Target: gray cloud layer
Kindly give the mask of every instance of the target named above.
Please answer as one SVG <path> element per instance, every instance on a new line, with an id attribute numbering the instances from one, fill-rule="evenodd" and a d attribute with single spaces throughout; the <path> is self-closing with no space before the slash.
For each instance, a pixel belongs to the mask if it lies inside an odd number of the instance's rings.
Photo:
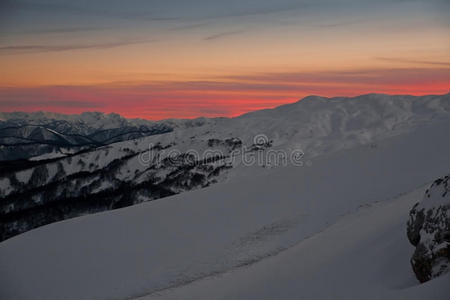
<path id="1" fill-rule="evenodd" d="M 401 58 L 385 57 L 377 57 L 376 59 L 378 60 L 390 62 L 399 63 L 407 63 L 420 64 L 431 65 L 446 66 L 450 66 L 450 62 L 446 61 L 435 61 L 417 60 L 405 59 Z"/>
<path id="2" fill-rule="evenodd" d="M 68 99 L 60 100 L 46 100 L 40 99 L 36 101 L 30 100 L 23 100 L 23 99 L 19 101 L 15 100 L 0 100 L 0 108 L 6 110 L 10 108 L 15 108 L 35 106 L 46 106 L 62 108 L 100 108 L 105 106 L 104 103 L 90 102 L 74 100 L 66 100 Z"/>
<path id="3" fill-rule="evenodd" d="M 153 42 L 156 40 L 142 40 L 138 41 L 134 40 L 135 41 L 120 41 L 97 43 L 74 44 L 62 45 L 38 45 L 40 44 L 32 45 L 22 45 L 6 46 L 0 47 L 0 55 L 16 54 L 23 53 L 29 53 L 52 52 L 57 52 L 74 50 L 93 49 L 106 49 L 124 46 L 136 44 L 140 44 Z"/>
<path id="4" fill-rule="evenodd" d="M 224 32 L 208 36 L 203 39 L 205 40 L 214 40 L 223 38 L 229 36 L 243 33 L 246 31 L 242 30 L 235 30 L 237 31 L 232 31 Z"/>

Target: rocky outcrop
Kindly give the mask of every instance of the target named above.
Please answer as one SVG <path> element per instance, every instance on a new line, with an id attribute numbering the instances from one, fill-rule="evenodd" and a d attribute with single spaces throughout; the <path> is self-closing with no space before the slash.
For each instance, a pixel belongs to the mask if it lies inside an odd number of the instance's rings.
<path id="1" fill-rule="evenodd" d="M 411 263 L 416 276 L 420 282 L 425 282 L 446 273 L 450 270 L 450 196 L 449 175 L 442 178 L 437 179 L 426 192 L 423 200 L 415 205 L 410 212 L 410 218 L 407 224 L 407 233 L 409 240 L 416 248 L 416 249 L 411 259 Z"/>

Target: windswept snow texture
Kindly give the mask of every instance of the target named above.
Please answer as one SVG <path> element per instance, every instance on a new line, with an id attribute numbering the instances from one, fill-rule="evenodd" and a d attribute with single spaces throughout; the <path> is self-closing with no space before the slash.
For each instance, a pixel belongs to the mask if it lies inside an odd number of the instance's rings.
<path id="1" fill-rule="evenodd" d="M 159 296 L 176 299 L 428 299 L 448 299 L 450 288 L 448 275 L 419 286 L 408 261 L 414 249 L 409 245 L 406 235 L 406 223 L 409 211 L 424 189 L 399 197 L 447 173 L 450 160 L 449 120 L 437 120 L 414 130 L 378 142 L 376 147 L 361 146 L 312 159 L 312 166 L 275 168 L 262 175 L 259 168 L 248 168 L 245 177 L 233 177 L 226 183 L 114 211 L 77 218 L 39 228 L 0 243 L 0 299 L 115 299 Z"/>
<path id="2" fill-rule="evenodd" d="M 315 157 L 362 145 L 368 148 L 376 148 L 378 142 L 390 137 L 406 133 L 424 125 L 450 119 L 450 95 L 416 97 L 370 94 L 352 98 L 327 98 L 312 96 L 305 98 L 298 102 L 273 109 L 257 111 L 235 118 L 228 118 L 185 120 L 169 120 L 162 122 L 175 130 L 169 133 L 120 142 L 61 158 L 54 157 L 51 161 L 34 161 L 11 172 L 0 172 L 0 197 L 5 198 L 0 205 L 0 212 L 4 217 L 4 222 L 0 223 L 0 241 L 36 227 L 76 216 L 127 206 L 205 187 L 218 182 L 224 182 L 229 178 L 243 178 L 254 175 L 244 164 L 242 155 L 235 155 L 234 149 L 253 155 L 281 151 L 287 154 L 289 163 L 290 154 L 300 151 L 305 154 L 303 164 Z M 263 173 L 283 162 L 264 161 L 257 172 Z M 171 164 L 170 153 L 179 153 L 181 164 Z M 220 153 L 208 160 L 202 155 L 211 149 Z M 192 164 L 189 154 L 192 150 L 200 155 Z M 160 157 L 147 164 L 142 162 L 142 157 Z M 260 137 L 264 141 L 259 144 Z M 120 117 L 108 116 L 115 119 Z"/>
<path id="3" fill-rule="evenodd" d="M 182 286 L 138 298 L 139 300 L 162 299 L 166 300 L 185 299 L 243 299 L 365 299 L 422 300 L 426 299 L 441 300 L 448 299 L 450 291 L 450 276 L 443 277 L 424 285 L 419 285 L 410 269 L 408 255 L 413 251 L 405 238 L 404 223 L 409 208 L 423 192 L 425 187 L 385 203 L 360 208 L 356 213 L 342 218 L 335 224 L 279 254 L 245 268 L 230 271 L 220 276 L 214 276 Z"/>

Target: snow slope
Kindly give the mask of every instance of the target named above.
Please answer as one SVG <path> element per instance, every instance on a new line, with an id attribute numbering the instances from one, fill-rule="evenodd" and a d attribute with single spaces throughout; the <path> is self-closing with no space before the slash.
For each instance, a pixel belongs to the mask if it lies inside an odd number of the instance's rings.
<path id="1" fill-rule="evenodd" d="M 263 168 L 249 172 L 242 155 L 231 154 L 235 149 L 254 157 L 269 152 L 276 155 L 276 151 L 281 151 L 290 156 L 297 151 L 305 154 L 302 164 L 315 157 L 363 145 L 369 148 L 376 148 L 378 142 L 393 136 L 404 134 L 424 125 L 450 119 L 450 94 L 415 97 L 398 95 L 369 94 L 351 98 L 326 98 L 315 96 L 307 97 L 298 102 L 271 109 L 252 112 L 236 118 L 226 118 L 186 120 L 171 120 L 161 123 L 175 129 L 168 133 L 115 143 L 61 158 L 27 164 L 14 165 L 7 172 L 0 170 L 0 197 L 4 198 L 0 205 L 0 214 L 4 215 L 4 222 L 0 222 L 0 241 L 36 227 L 69 218 L 153 200 L 166 196 L 211 185 L 232 178 L 254 176 L 254 172 L 263 173 L 275 165 L 270 162 L 259 163 Z M 197 152 L 199 157 L 194 158 L 195 165 L 182 160 L 178 165 L 170 163 L 172 155 L 177 153 L 178 157 L 186 156 L 192 151 Z M 210 150 L 219 151 L 212 163 L 205 159 L 205 153 Z M 143 162 L 144 157 L 160 158 Z M 261 145 L 254 145 L 261 139 L 266 142 Z M 14 153 L 29 153 L 15 149 Z"/>
<path id="2" fill-rule="evenodd" d="M 118 299 L 161 294 L 168 297 L 191 298 L 231 298 L 239 296 L 245 299 L 267 295 L 271 299 L 290 292 L 297 298 L 327 299 L 333 291 L 347 299 L 360 299 L 364 290 L 396 300 L 424 294 L 432 298 L 434 293 L 448 292 L 448 276 L 418 287 L 408 262 L 412 249 L 406 246 L 406 216 L 420 191 L 405 198 L 396 197 L 419 187 L 448 172 L 450 147 L 448 136 L 449 120 L 440 120 L 381 141 L 374 147 L 362 146 L 317 157 L 309 167 L 290 167 L 271 169 L 264 174 L 250 168 L 244 177 L 232 178 L 226 183 L 119 210 L 74 219 L 48 225 L 0 243 L 0 299 Z M 223 279 L 201 280 L 226 273 Z M 210 284 L 216 294 L 204 294 Z M 376 202 L 382 202 L 370 208 Z"/>
<path id="3" fill-rule="evenodd" d="M 236 118 L 225 118 L 169 121 L 168 124 L 178 128 L 172 132 L 142 138 L 131 141 L 125 141 L 98 148 L 94 150 L 49 163 L 43 166 L 52 175 L 45 179 L 45 185 L 59 179 L 53 170 L 58 168 L 58 164 L 62 165 L 65 176 L 104 169 L 115 160 L 120 159 L 127 162 L 115 177 L 125 176 L 128 181 L 142 182 L 142 178 L 149 174 L 142 174 L 146 166 L 139 164 L 138 153 L 155 151 L 150 146 L 160 145 L 166 149 L 185 153 L 191 149 L 201 154 L 210 148 L 207 142 L 211 139 L 224 140 L 228 138 L 237 138 L 249 150 L 257 137 L 262 135 L 272 142 L 271 150 L 281 149 L 289 153 L 300 148 L 309 158 L 361 145 L 374 146 L 380 140 L 393 136 L 408 132 L 427 123 L 450 119 L 450 94 L 422 97 L 375 94 L 369 94 L 351 98 L 328 98 L 313 96 L 307 97 L 298 102 L 278 107 L 274 109 L 262 110 L 246 114 Z M 26 189 L 34 187 L 31 182 L 22 182 L 28 185 Z M 22 192 L 24 187 L 20 186 L 16 192 Z M 5 196 L 9 195 L 0 190 L 0 195 Z M 129 161 L 125 158 L 134 154 Z M 138 171 L 137 175 L 130 176 L 125 174 L 134 174 Z M 239 165 L 241 161 L 237 160 L 235 165 Z"/>
<path id="4" fill-rule="evenodd" d="M 378 203 L 370 207 L 364 207 L 354 214 L 344 217 L 334 225 L 274 257 L 269 258 L 249 267 L 231 271 L 221 276 L 215 276 L 183 286 L 138 298 L 142 300 L 157 299 L 334 299 L 425 299 L 444 300 L 449 298 L 450 290 L 450 274 L 420 286 L 411 269 L 409 259 L 413 251 L 405 236 L 405 220 L 408 216 L 408 211 L 424 194 L 425 186 L 412 192 L 386 203 Z"/>

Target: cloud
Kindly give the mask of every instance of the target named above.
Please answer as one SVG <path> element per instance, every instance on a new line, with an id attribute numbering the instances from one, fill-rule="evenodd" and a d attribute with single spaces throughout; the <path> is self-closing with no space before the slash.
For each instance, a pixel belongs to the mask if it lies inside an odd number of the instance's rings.
<path id="1" fill-rule="evenodd" d="M 346 21 L 331 23 L 327 23 L 314 25 L 311 27 L 328 28 L 332 28 L 341 27 L 345 26 L 358 24 L 364 22 L 361 20 L 354 20 L 352 21 Z"/>
<path id="2" fill-rule="evenodd" d="M 68 33 L 85 32 L 101 30 L 105 30 L 112 29 L 109 27 L 69 27 L 65 28 L 47 28 L 31 30 L 19 32 L 14 32 L 16 33 L 37 34 L 58 33 Z"/>
<path id="3" fill-rule="evenodd" d="M 201 115 L 216 115 L 221 116 L 228 115 L 232 114 L 232 110 L 228 107 L 203 107 L 199 107 L 198 111 L 199 111 Z"/>
<path id="4" fill-rule="evenodd" d="M 416 64 L 435 65 L 446 66 L 450 66 L 450 62 L 444 61 L 432 61 L 420 60 L 406 59 L 402 58 L 384 57 L 376 57 L 377 60 L 385 61 L 389 62 L 398 63 L 411 63 Z"/>
<path id="5" fill-rule="evenodd" d="M 0 88 L 0 110 L 9 111 L 16 109 L 27 111 L 40 110 L 48 110 L 67 113 L 79 113 L 93 108 L 105 112 L 119 112 L 125 116 L 158 119 L 178 117 L 219 116 L 233 116 L 253 110 L 272 107 L 285 103 L 293 102 L 305 96 L 313 94 L 325 96 L 353 96 L 370 93 L 405 94 L 423 95 L 428 94 L 447 94 L 450 81 L 450 68 L 433 68 L 371 69 L 335 72 L 296 72 L 249 74 L 213 78 L 207 81 L 167 81 L 157 82 L 151 81 L 119 82 L 97 85 L 63 86 L 47 86 L 35 88 Z"/>
<path id="6" fill-rule="evenodd" d="M 104 107 L 104 103 L 93 102 L 89 102 L 73 100 L 66 100 L 68 99 L 60 100 L 39 100 L 37 101 L 21 99 L 19 100 L 0 100 L 0 109 L 19 108 L 23 108 L 32 106 L 37 107 L 44 107 L 51 106 L 49 107 L 68 108 L 84 108 L 82 109 L 91 108 L 99 108 Z"/>
<path id="7" fill-rule="evenodd" d="M 224 18 L 239 17 L 256 16 L 267 15 L 286 12 L 293 11 L 305 6 L 304 4 L 300 4 L 296 3 L 297 4 L 283 5 L 276 6 L 264 8 L 258 8 L 254 7 L 247 9 L 237 10 L 233 12 L 219 13 L 207 15 L 203 16 L 202 19 L 211 19 Z"/>
<path id="8" fill-rule="evenodd" d="M 19 0 L 13 3 L 8 7 L 11 9 L 21 10 L 62 14 L 83 15 L 98 17 L 125 19 L 127 20 L 132 19 L 139 19 L 161 21 L 176 19 L 171 17 L 157 16 L 153 15 L 150 11 L 143 10 L 127 11 L 120 9 L 115 10 L 111 9 L 109 3 L 100 1 L 97 2 L 93 1 L 93 5 L 85 6 L 80 6 L 69 3 L 69 1 L 57 3 L 33 2 Z"/>
<path id="9" fill-rule="evenodd" d="M 243 30 L 235 30 L 237 31 L 232 31 L 224 32 L 208 36 L 203 39 L 206 41 L 219 39 L 233 35 L 240 34 L 246 32 Z"/>
<path id="10" fill-rule="evenodd" d="M 185 0 L 156 2 L 150 1 L 135 2 L 129 1 L 126 6 L 111 5 L 109 1 L 92 1 L 92 5 L 87 6 L 77 5 L 67 1 L 62 1 L 58 3 L 50 3 L 46 2 L 15 0 L 8 8 L 19 10 L 64 14 L 92 16 L 130 20 L 165 21 L 171 21 L 182 20 L 187 21 L 198 20 L 209 20 L 221 18 L 240 17 L 264 15 L 295 10 L 310 5 L 308 1 L 288 0 L 272 3 L 274 2 L 264 1 L 255 5 L 254 1 L 242 1 L 237 5 L 230 5 L 225 2 L 215 0 L 216 4 L 211 5 L 212 0 L 208 1 L 200 1 L 192 2 L 186 9 Z M 212 7 L 216 9 L 209 9 Z"/>
<path id="11" fill-rule="evenodd" d="M 153 42 L 156 40 L 129 40 L 127 41 L 120 41 L 97 43 L 74 44 L 60 45 L 41 45 L 37 44 L 31 45 L 24 45 L 4 46 L 0 47 L 0 55 L 21 54 L 31 53 L 52 52 L 58 52 L 75 50 L 92 49 L 106 49 L 124 46 L 136 44 L 141 44 Z"/>
<path id="12" fill-rule="evenodd" d="M 207 26 L 211 24 L 211 22 L 203 22 L 201 23 L 189 24 L 187 25 L 174 27 L 169 29 L 169 30 L 174 31 L 180 31 L 194 29 L 203 27 Z"/>
<path id="13" fill-rule="evenodd" d="M 450 68 L 401 68 L 379 69 L 366 69 L 345 71 L 313 72 L 288 72 L 260 73 L 243 75 L 227 76 L 222 79 L 233 80 L 239 82 L 267 83 L 298 84 L 326 84 L 330 83 L 335 84 L 362 84 L 375 86 L 380 85 L 415 84 L 419 84 L 433 81 L 446 82 L 450 81 Z"/>

